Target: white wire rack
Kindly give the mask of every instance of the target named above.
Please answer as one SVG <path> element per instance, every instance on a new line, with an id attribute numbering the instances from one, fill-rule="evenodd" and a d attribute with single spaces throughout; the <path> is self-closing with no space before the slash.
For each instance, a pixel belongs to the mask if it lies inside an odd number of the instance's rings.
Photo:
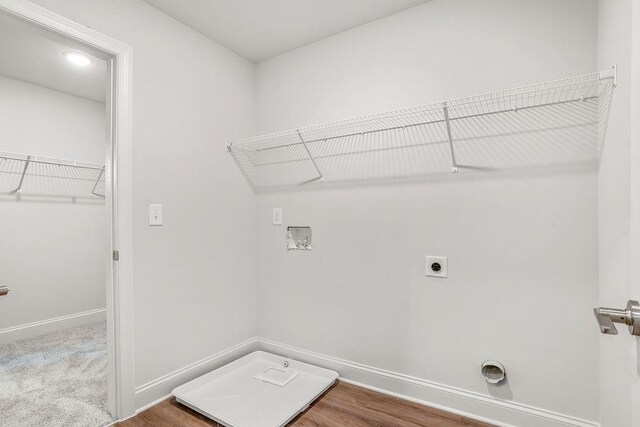
<path id="1" fill-rule="evenodd" d="M 614 69 L 453 100 L 247 138 L 227 143 L 227 147 L 251 187 L 257 191 L 322 182 L 334 183 L 373 180 L 413 179 L 444 172 L 457 172 L 461 169 L 492 170 L 522 167 L 538 167 L 573 163 L 584 164 L 597 162 L 599 137 L 604 135 L 616 73 Z"/>
<path id="2" fill-rule="evenodd" d="M 63 197 L 92 197 L 105 198 L 105 165 L 49 158 L 34 155 L 0 152 L 0 194 L 9 195 L 29 195 Z"/>

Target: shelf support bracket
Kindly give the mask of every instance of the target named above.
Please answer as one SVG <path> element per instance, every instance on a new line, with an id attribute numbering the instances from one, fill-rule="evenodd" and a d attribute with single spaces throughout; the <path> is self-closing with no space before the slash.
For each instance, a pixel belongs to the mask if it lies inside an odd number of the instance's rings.
<path id="1" fill-rule="evenodd" d="M 458 172 L 458 166 L 456 160 L 454 147 L 453 143 L 452 134 L 448 109 L 446 102 L 443 105 L 443 110 L 445 121 L 448 138 L 450 148 L 452 164 L 451 170 L 453 174 Z"/>
<path id="2" fill-rule="evenodd" d="M 601 80 L 606 79 L 612 79 L 614 89 L 617 85 L 617 64 L 614 64 L 612 68 L 600 72 L 600 78 Z"/>
<path id="3" fill-rule="evenodd" d="M 256 186 L 255 186 L 234 152 L 233 149 L 232 145 L 234 145 L 230 142 L 227 142 L 226 145 L 225 151 L 230 154 L 237 166 L 240 170 L 243 176 L 250 187 L 255 193 L 256 191 Z"/>
<path id="4" fill-rule="evenodd" d="M 99 182 L 105 171 L 105 167 L 103 167 L 98 176 L 91 191 L 91 195 L 97 196 L 98 197 L 105 198 L 105 195 L 100 194 L 95 192 Z"/>
<path id="5" fill-rule="evenodd" d="M 17 188 L 9 193 L 10 194 L 17 194 L 21 192 L 26 173 L 29 165 L 30 164 L 31 156 L 29 155 L 26 160 L 25 163 L 24 167 L 22 171 L 19 183 Z"/>
<path id="6" fill-rule="evenodd" d="M 325 181 L 324 177 L 318 166 L 309 149 L 299 130 L 300 129 L 296 129 L 296 132 L 311 161 L 317 172 L 319 176 L 315 179 L 305 182 L 305 184 L 308 183 L 318 180 L 320 180 L 320 182 L 324 183 Z"/>

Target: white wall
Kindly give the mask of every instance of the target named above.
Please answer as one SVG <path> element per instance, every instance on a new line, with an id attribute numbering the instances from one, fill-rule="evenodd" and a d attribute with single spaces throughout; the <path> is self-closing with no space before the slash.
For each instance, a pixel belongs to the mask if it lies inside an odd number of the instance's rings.
<path id="1" fill-rule="evenodd" d="M 139 0 L 36 0 L 43 6 L 132 46 L 133 50 L 134 260 L 135 373 L 136 384 L 140 386 L 255 335 L 257 330 L 256 243 L 255 198 L 224 150 L 226 140 L 254 133 L 254 70 L 252 64 Z M 148 203 L 164 203 L 164 227 L 147 227 Z"/>
<path id="2" fill-rule="evenodd" d="M 0 342 L 5 335 L 2 330 L 22 325 L 104 308 L 106 294 L 105 289 L 106 223 L 104 203 L 99 201 L 70 203 L 70 199 L 35 199 L 26 197 L 19 201 L 13 196 L 2 196 L 0 200 L 0 264 L 2 268 L 0 284 L 10 287 L 10 294 L 0 299 Z M 104 164 L 106 144 L 106 125 L 104 104 L 0 76 L 0 151 L 5 151 Z M 20 336 L 41 332 L 39 327 L 21 331 Z M 51 327 L 68 326 L 65 322 L 57 322 Z M 16 333 L 5 331 L 7 337 L 16 338 Z M 3 185 L 3 191 L 12 190 Z"/>
<path id="3" fill-rule="evenodd" d="M 589 171 L 507 176 L 490 174 L 470 177 L 465 171 L 444 181 L 409 185 L 331 189 L 259 195 L 258 199 L 260 335 L 293 346 L 592 421 L 598 421 L 598 334 L 591 311 L 598 301 L 597 178 L 594 169 Z M 257 65 L 258 132 L 262 133 L 426 103 L 596 71 L 596 1 L 436 0 L 265 61 Z M 309 253 L 287 253 L 284 248 L 284 227 L 271 226 L 272 207 L 283 207 L 284 224 L 313 226 L 314 250 Z M 508 371 L 508 385 L 489 388 L 478 372 L 480 364 L 491 357 L 503 361 Z M 450 277 L 446 280 L 424 278 L 424 255 L 449 256 Z"/>
<path id="4" fill-rule="evenodd" d="M 370 113 L 582 73 L 596 70 L 596 9 L 594 1 L 437 0 L 258 64 L 255 76 L 253 65 L 138 0 L 35 0 L 40 4 L 131 45 L 134 50 L 134 219 L 136 384 L 143 384 L 255 335 L 259 319 L 262 336 L 311 350 L 590 420 L 598 420 L 598 336 L 590 309 L 598 303 L 597 180 L 594 171 L 508 177 L 497 175 L 474 180 L 461 173 L 446 182 L 260 195 L 256 217 L 254 196 L 223 149 L 226 139 Z M 284 223 L 314 226 L 314 252 L 286 254 L 282 228 L 270 226 L 271 207 L 284 207 Z M 503 360 L 510 374 L 507 386 L 489 389 L 478 374 L 479 363 L 488 358 Z M 450 278 L 441 282 L 423 276 L 425 254 L 450 256 Z M 165 227 L 147 228 L 147 203 L 165 203 Z"/>
<path id="5" fill-rule="evenodd" d="M 599 274 L 599 302 L 601 306 L 622 308 L 631 297 L 629 288 L 631 267 L 630 256 L 630 187 L 631 181 L 630 152 L 631 62 L 632 0 L 598 0 L 598 63 L 600 67 L 618 63 L 618 87 L 613 98 L 598 180 L 599 234 L 600 267 Z M 631 425 L 631 388 L 632 366 L 628 364 L 631 341 L 624 326 L 619 328 L 618 336 L 600 335 L 600 400 L 601 422 L 603 427 L 622 427 Z"/>

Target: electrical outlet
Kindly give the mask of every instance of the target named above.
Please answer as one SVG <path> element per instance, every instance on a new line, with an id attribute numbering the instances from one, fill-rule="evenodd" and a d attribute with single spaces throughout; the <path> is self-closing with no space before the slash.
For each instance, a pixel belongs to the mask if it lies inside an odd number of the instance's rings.
<path id="1" fill-rule="evenodd" d="M 439 256 L 426 256 L 426 276 L 431 277 L 448 278 L 448 258 Z"/>
<path id="2" fill-rule="evenodd" d="M 272 221 L 273 225 L 282 225 L 282 208 L 274 208 L 273 210 L 273 214 Z"/>

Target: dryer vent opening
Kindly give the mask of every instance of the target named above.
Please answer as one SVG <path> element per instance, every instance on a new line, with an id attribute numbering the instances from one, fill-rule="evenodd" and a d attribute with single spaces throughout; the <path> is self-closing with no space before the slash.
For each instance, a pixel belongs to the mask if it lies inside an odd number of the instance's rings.
<path id="1" fill-rule="evenodd" d="M 500 362 L 493 360 L 486 360 L 481 366 L 481 372 L 487 382 L 491 384 L 497 384 L 504 380 L 506 375 L 506 371 L 504 367 Z"/>

